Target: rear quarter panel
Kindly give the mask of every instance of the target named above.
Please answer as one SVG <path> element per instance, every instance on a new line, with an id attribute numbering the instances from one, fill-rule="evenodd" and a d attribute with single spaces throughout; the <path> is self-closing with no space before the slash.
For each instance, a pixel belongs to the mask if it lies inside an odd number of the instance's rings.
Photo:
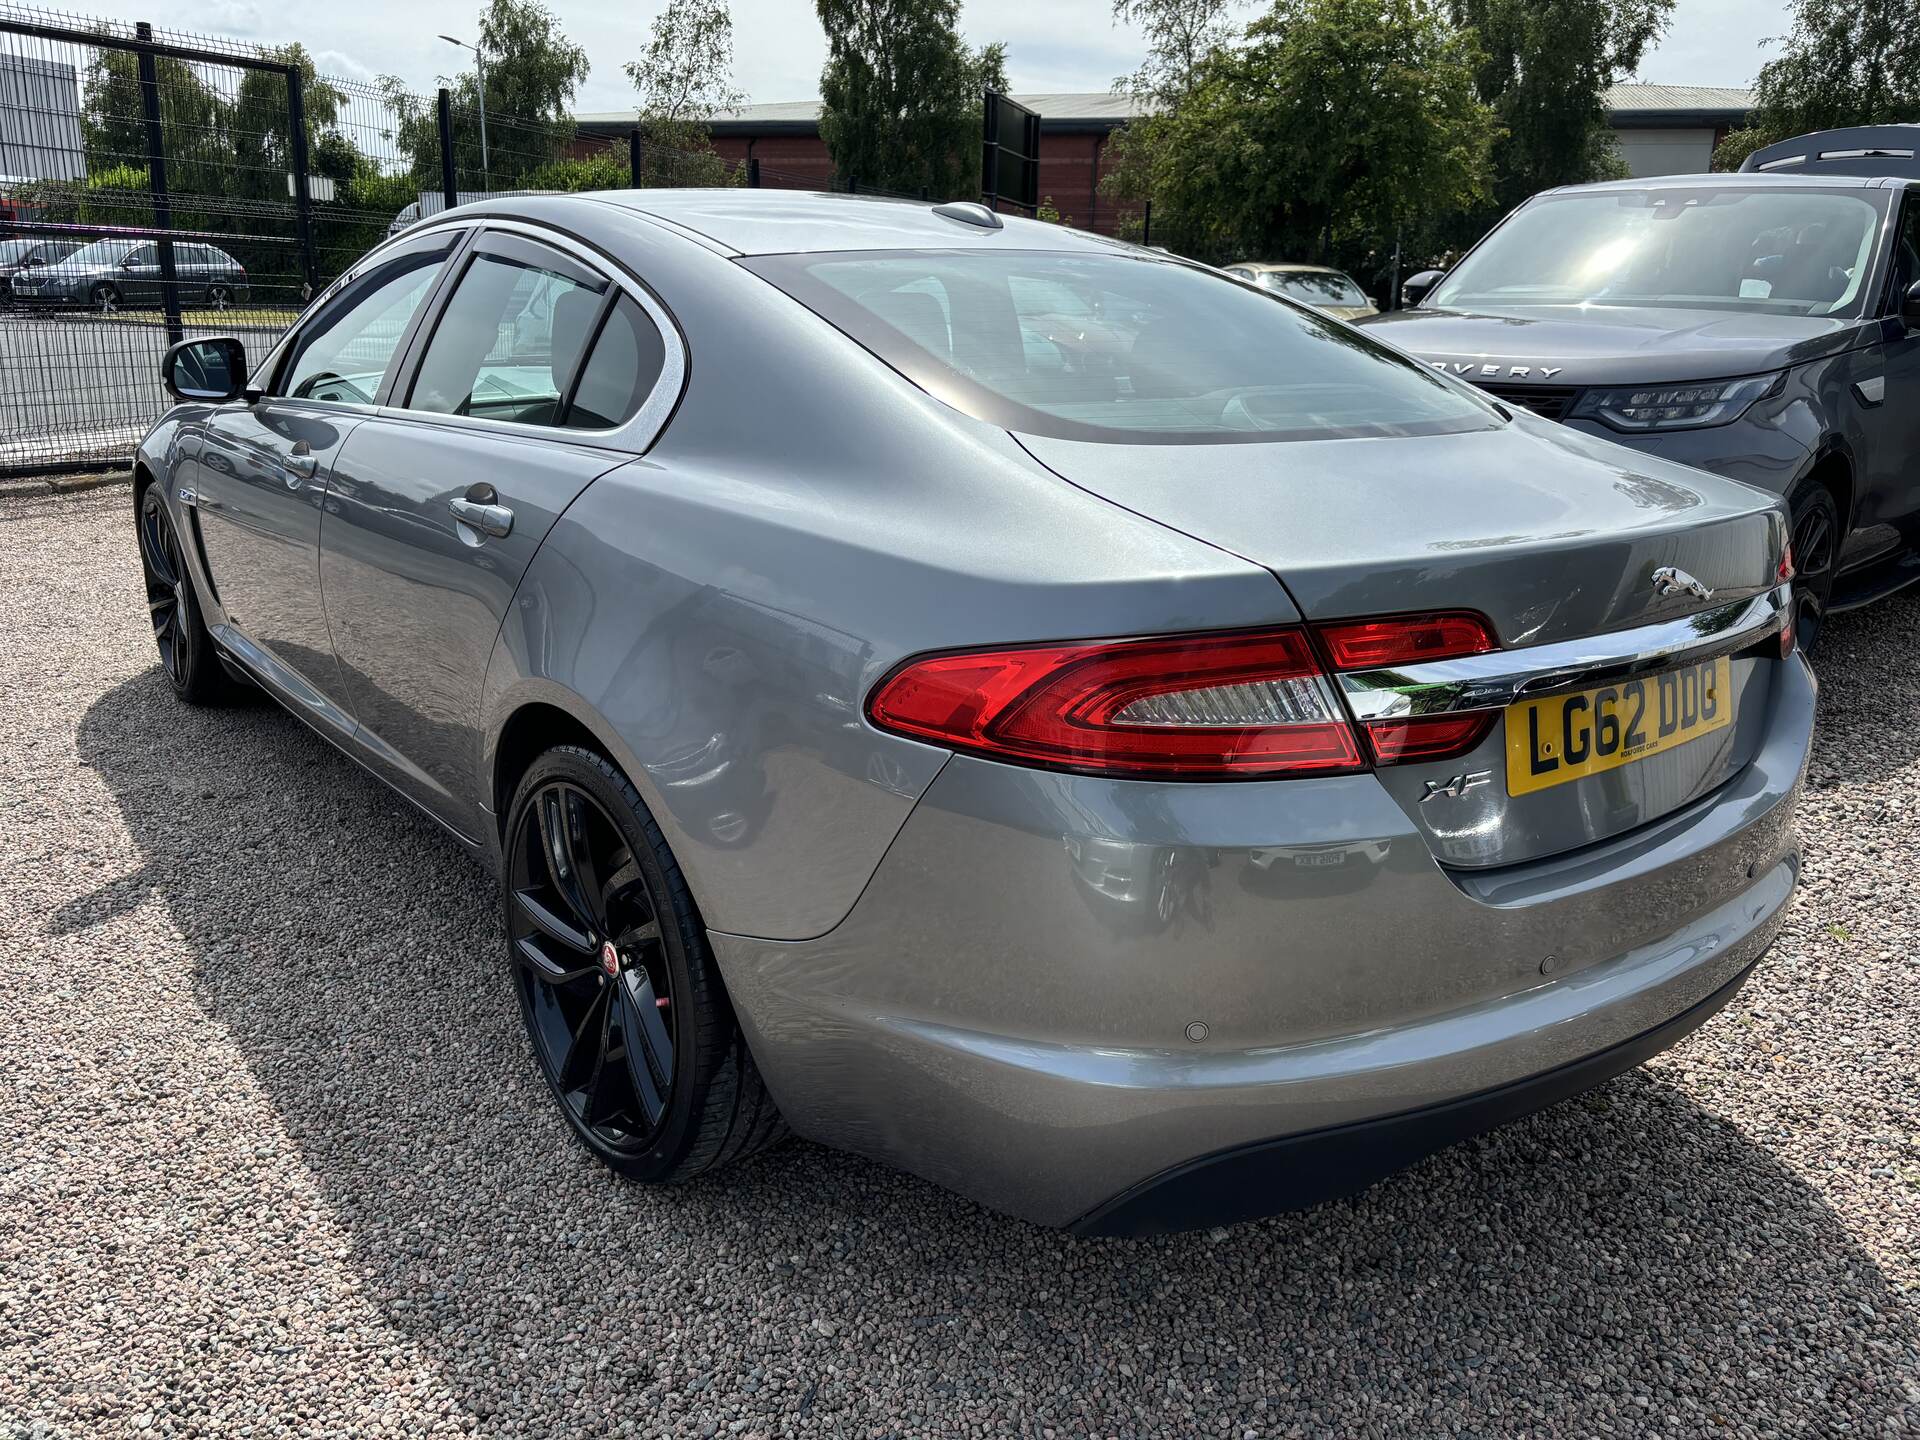
<path id="1" fill-rule="evenodd" d="M 514 599 L 488 671 L 484 763 L 491 774 L 503 728 L 523 704 L 554 703 L 591 728 L 643 794 L 674 850 L 709 927 L 761 937 L 802 940 L 827 932 L 846 915 L 914 804 L 947 760 L 947 751 L 876 732 L 863 718 L 865 695 L 905 655 L 947 647 L 1273 623 L 1298 617 L 1268 572 L 1074 489 L 1040 468 L 1002 432 L 966 419 L 926 395 L 791 300 L 722 257 L 687 244 L 645 273 L 686 334 L 690 376 L 679 411 L 650 454 L 595 481 L 554 527 Z"/>

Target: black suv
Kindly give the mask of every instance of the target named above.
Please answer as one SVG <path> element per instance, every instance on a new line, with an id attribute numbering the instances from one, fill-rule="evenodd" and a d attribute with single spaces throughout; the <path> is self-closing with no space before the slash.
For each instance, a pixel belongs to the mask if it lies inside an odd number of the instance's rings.
<path id="1" fill-rule="evenodd" d="M 1520 205 L 1447 272 L 1425 271 L 1406 284 L 1407 308 L 1361 322 L 1442 372 L 1470 381 L 1513 407 L 1783 494 L 1791 504 L 1801 640 L 1811 647 L 1826 611 L 1863 604 L 1920 578 L 1920 125 L 1857 127 L 1799 137 L 1754 153 L 1739 173 L 1612 182 L 1547 191 Z"/>

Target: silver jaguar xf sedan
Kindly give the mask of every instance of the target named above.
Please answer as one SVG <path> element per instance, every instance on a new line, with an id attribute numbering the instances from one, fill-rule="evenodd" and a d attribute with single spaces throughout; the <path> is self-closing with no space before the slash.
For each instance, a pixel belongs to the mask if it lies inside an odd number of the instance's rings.
<path id="1" fill-rule="evenodd" d="M 594 1154 L 637 1180 L 679 1181 L 745 1156 L 791 1131 L 913 1170 L 998 1210 L 1095 1235 L 1231 1222 L 1348 1191 L 1442 1145 L 1595 1084 L 1678 1040 L 1733 997 L 1778 927 L 1800 865 L 1791 820 L 1808 750 L 1816 687 L 1792 635 L 1786 513 L 1778 498 L 1517 412 L 1314 310 L 1173 257 L 968 205 L 705 189 L 491 200 L 438 215 L 367 255 L 257 360 L 232 339 L 186 341 L 165 362 L 174 407 L 140 445 L 135 507 L 151 613 L 165 674 L 188 703 L 258 686 L 435 819 L 502 878 L 509 978 L 561 1118 Z"/>

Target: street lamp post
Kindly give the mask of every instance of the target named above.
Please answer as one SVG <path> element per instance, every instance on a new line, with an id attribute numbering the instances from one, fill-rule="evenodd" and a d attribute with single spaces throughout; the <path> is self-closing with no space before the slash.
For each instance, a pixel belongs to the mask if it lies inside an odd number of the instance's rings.
<path id="1" fill-rule="evenodd" d="M 485 73 L 483 52 L 479 46 L 470 44 L 449 35 L 442 34 L 437 37 L 458 47 L 472 51 L 476 58 L 478 85 L 479 117 L 481 137 L 483 180 L 490 170 L 485 105 Z"/>

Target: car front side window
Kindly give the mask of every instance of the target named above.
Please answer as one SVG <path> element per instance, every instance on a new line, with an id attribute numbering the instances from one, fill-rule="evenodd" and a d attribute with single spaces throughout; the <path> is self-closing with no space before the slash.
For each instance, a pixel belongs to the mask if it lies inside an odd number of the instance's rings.
<path id="1" fill-rule="evenodd" d="M 282 373 L 276 393 L 290 398 L 360 404 L 374 403 L 416 314 L 432 289 L 456 238 L 450 235 L 386 260 L 351 281 L 301 330 Z"/>

